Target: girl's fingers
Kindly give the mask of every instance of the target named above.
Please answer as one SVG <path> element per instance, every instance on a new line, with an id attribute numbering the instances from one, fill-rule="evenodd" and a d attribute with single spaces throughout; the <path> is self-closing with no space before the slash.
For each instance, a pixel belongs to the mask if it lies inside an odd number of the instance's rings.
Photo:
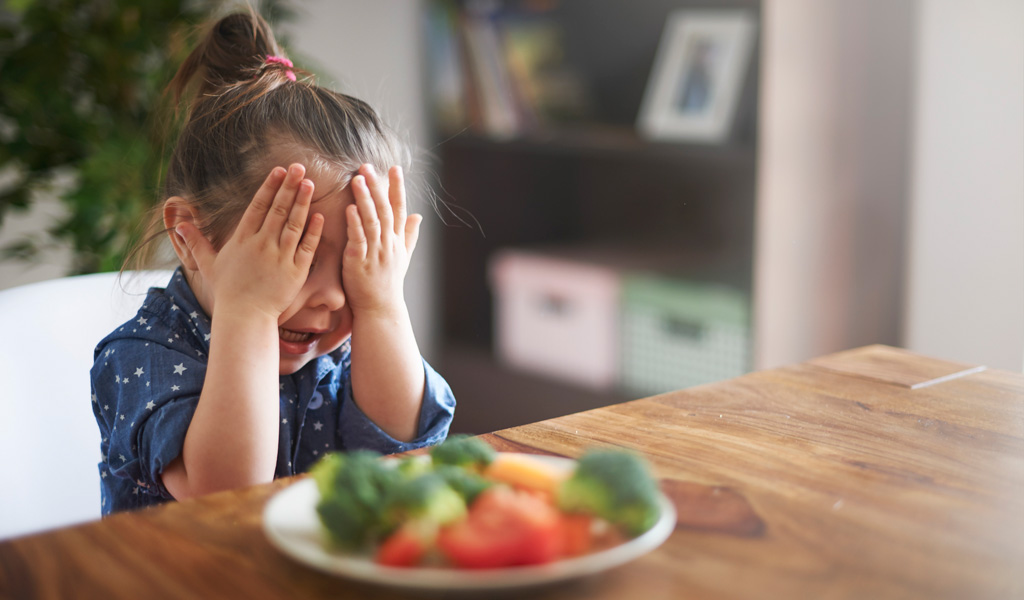
<path id="1" fill-rule="evenodd" d="M 390 183 L 388 191 L 390 203 L 394 218 L 393 230 L 396 235 L 402 235 L 406 229 L 407 211 L 406 198 L 404 184 L 404 175 L 400 166 L 393 166 L 389 171 L 389 179 Z"/>
<path id="2" fill-rule="evenodd" d="M 368 242 L 366 234 L 363 227 L 363 222 L 360 217 L 360 212 L 356 205 L 350 205 L 346 208 L 347 232 L 348 238 L 345 250 L 346 256 L 360 260 L 365 259 L 368 251 Z"/>
<path id="3" fill-rule="evenodd" d="M 380 222 L 381 234 L 389 239 L 394 232 L 393 216 L 389 198 L 388 180 L 378 175 L 372 165 L 364 164 L 361 169 L 371 194 L 371 198 L 374 204 L 376 216 Z"/>
<path id="4" fill-rule="evenodd" d="M 323 215 L 319 213 L 315 213 L 311 218 L 295 254 L 295 264 L 303 270 L 308 271 L 320 241 L 325 221 Z"/>
<path id="5" fill-rule="evenodd" d="M 244 212 L 237 229 L 240 233 L 252 235 L 258 232 L 261 227 L 278 191 L 286 177 L 287 171 L 281 167 L 274 167 L 261 186 Z"/>
<path id="6" fill-rule="evenodd" d="M 361 230 L 367 244 L 377 242 L 381 240 L 382 225 L 378 217 L 377 208 L 373 199 L 365 177 L 362 175 L 358 175 L 352 179 L 353 193 L 355 200 L 355 206 L 358 210 L 357 215 L 361 220 Z"/>
<path id="7" fill-rule="evenodd" d="M 198 229 L 191 222 L 180 222 L 175 228 L 175 232 L 182 240 L 188 249 L 201 273 L 207 271 L 209 267 L 213 262 L 217 254 L 212 245 Z"/>
<path id="8" fill-rule="evenodd" d="M 310 206 L 314 188 L 313 182 L 308 179 L 301 181 L 294 203 L 291 208 L 290 213 L 281 233 L 280 244 L 285 250 L 292 251 L 297 247 L 306 227 L 306 219 Z"/>
<path id="9" fill-rule="evenodd" d="M 277 192 L 261 226 L 260 231 L 266 230 L 272 235 L 280 235 L 290 215 L 305 172 L 304 166 L 296 163 L 290 166 L 284 179 Z"/>
<path id="10" fill-rule="evenodd" d="M 421 214 L 413 214 L 408 217 L 404 232 L 404 238 L 408 256 L 412 255 L 415 249 L 418 240 L 422 218 Z"/>

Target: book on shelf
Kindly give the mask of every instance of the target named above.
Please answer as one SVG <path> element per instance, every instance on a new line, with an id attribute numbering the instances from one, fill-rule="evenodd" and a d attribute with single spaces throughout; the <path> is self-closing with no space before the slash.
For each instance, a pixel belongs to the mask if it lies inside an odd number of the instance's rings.
<path id="1" fill-rule="evenodd" d="M 460 2 L 439 0 L 428 5 L 427 32 L 430 56 L 430 94 L 436 122 L 443 133 L 456 133 L 467 128 L 480 134 L 498 138 L 515 137 L 538 129 L 553 122 L 580 119 L 588 113 L 589 105 L 585 82 L 566 62 L 561 29 L 551 13 L 557 2 L 540 5 L 528 2 Z"/>
<path id="2" fill-rule="evenodd" d="M 462 49 L 456 36 L 458 14 L 455 5 L 450 2 L 436 2 L 431 4 L 425 14 L 426 37 L 429 67 L 428 88 L 428 96 L 434 116 L 441 130 L 451 132 L 460 130 L 467 126 L 470 118 L 468 112 L 464 75 L 461 71 L 462 59 Z"/>

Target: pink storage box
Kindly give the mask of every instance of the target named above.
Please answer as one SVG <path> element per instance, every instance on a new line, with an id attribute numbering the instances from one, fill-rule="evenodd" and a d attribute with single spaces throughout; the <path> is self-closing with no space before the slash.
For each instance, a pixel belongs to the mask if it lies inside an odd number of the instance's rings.
<path id="1" fill-rule="evenodd" d="M 505 249 L 492 256 L 489 266 L 494 300 L 495 350 L 501 360 L 517 368 L 599 389 L 609 389 L 618 382 L 620 274 L 617 270 L 607 266 L 535 252 Z"/>

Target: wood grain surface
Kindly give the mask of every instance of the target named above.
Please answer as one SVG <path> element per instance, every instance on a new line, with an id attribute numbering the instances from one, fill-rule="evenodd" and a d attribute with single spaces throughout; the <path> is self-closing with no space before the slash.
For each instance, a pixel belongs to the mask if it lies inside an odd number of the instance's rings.
<path id="1" fill-rule="evenodd" d="M 675 532 L 663 546 L 629 564 L 595 576 L 521 593 L 530 599 L 831 598 L 1023 598 L 1024 587 L 1024 375 L 996 370 L 976 371 L 916 389 L 907 381 L 938 378 L 950 363 L 876 346 L 831 357 L 483 435 L 496 449 L 578 457 L 587 447 L 610 446 L 643 452 L 681 515 Z M 409 595 L 319 573 L 285 557 L 269 544 L 261 530 L 261 512 L 268 498 L 295 479 L 108 518 L 103 521 L 0 542 L 0 598 L 401 598 Z"/>

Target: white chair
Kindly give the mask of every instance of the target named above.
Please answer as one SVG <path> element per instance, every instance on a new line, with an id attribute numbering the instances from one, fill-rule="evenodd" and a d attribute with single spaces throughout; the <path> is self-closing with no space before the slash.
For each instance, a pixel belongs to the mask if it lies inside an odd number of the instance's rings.
<path id="1" fill-rule="evenodd" d="M 0 431 L 0 539 L 100 518 L 100 499 L 97 463 L 99 459 L 99 431 L 92 413 L 89 376 L 95 345 L 118 324 L 128 320 L 139 308 L 149 286 L 164 287 L 170 278 L 172 271 L 139 271 L 122 274 L 106 273 L 61 278 L 0 291 Z"/>

